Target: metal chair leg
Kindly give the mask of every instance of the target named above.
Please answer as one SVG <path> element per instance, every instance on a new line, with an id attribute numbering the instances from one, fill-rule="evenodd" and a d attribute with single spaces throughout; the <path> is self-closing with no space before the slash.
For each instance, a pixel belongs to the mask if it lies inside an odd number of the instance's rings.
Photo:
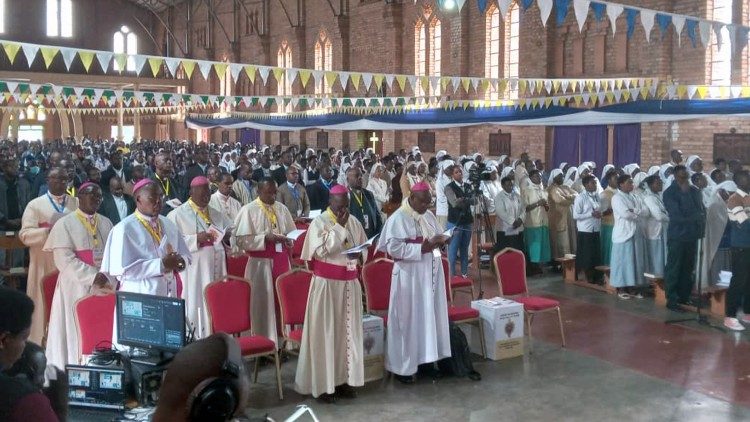
<path id="1" fill-rule="evenodd" d="M 483 328 L 483 323 L 481 319 L 480 319 L 476 321 L 479 329 L 480 338 L 480 342 L 482 354 L 482 356 L 485 360 L 487 358 L 487 354 L 486 347 L 485 338 Z"/>
<path id="2" fill-rule="evenodd" d="M 563 325 L 561 317 L 561 311 L 559 307 L 558 306 L 557 311 L 559 324 L 560 328 L 560 332 L 562 341 L 562 348 L 566 347 L 566 344 L 564 332 Z"/>
<path id="3" fill-rule="evenodd" d="M 532 335 L 531 325 L 532 323 L 533 318 L 533 314 L 526 314 L 526 319 L 528 332 L 529 344 L 529 355 L 533 354 Z"/>
<path id="4" fill-rule="evenodd" d="M 279 397 L 280 400 L 283 400 L 283 395 L 281 378 L 280 367 L 280 360 L 278 352 L 275 352 L 274 357 L 275 364 L 276 370 L 277 385 Z"/>
<path id="5" fill-rule="evenodd" d="M 254 370 L 254 378 L 253 382 L 256 383 L 257 383 L 258 373 L 260 357 L 256 357 L 255 359 Z"/>

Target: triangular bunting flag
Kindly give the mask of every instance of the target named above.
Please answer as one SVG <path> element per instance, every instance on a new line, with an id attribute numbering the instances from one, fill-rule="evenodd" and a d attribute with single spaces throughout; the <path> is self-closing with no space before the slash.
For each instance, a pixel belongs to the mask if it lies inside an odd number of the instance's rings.
<path id="1" fill-rule="evenodd" d="M 17 54 L 21 47 L 19 44 L 13 43 L 3 43 L 3 48 L 8 58 L 10 63 L 13 64 L 17 55 Z"/>
<path id="2" fill-rule="evenodd" d="M 268 77 L 270 72 L 270 68 L 266 66 L 261 66 L 257 67 L 257 69 L 259 74 L 260 74 L 263 85 L 266 85 Z"/>
<path id="3" fill-rule="evenodd" d="M 180 63 L 180 59 L 178 58 L 164 58 L 165 63 L 168 71 L 171 76 L 175 78 L 177 77 L 177 69 Z"/>
<path id="4" fill-rule="evenodd" d="M 498 0 L 498 6 L 500 10 L 500 17 L 504 19 L 505 15 L 506 16 L 511 4 L 513 0 Z"/>
<path id="5" fill-rule="evenodd" d="M 358 91 L 362 75 L 363 74 L 357 73 L 351 73 L 350 76 L 350 80 L 355 91 Z"/>
<path id="6" fill-rule="evenodd" d="M 147 60 L 147 56 L 141 55 L 135 54 L 137 55 L 131 55 L 130 58 L 132 58 L 133 62 L 134 62 L 136 75 L 140 75 L 141 72 Z M 120 69 L 124 70 L 126 68 L 124 67 Z"/>
<path id="7" fill-rule="evenodd" d="M 300 82 L 303 88 L 305 88 L 309 80 L 312 73 L 309 70 L 301 69 L 299 71 L 299 76 Z"/>
<path id="8" fill-rule="evenodd" d="M 203 60 L 198 60 L 197 62 L 199 70 L 204 80 L 208 81 L 208 80 L 212 66 L 212 62 Z"/>
<path id="9" fill-rule="evenodd" d="M 74 60 L 77 51 L 71 48 L 61 48 L 60 51 L 62 57 L 67 70 L 69 71 L 73 60 Z"/>
<path id="10" fill-rule="evenodd" d="M 162 64 L 163 59 L 156 57 L 150 57 L 149 56 L 148 61 L 153 77 L 156 77 L 158 74 Z"/>
<path id="11" fill-rule="evenodd" d="M 387 87 L 389 90 L 393 88 L 392 87 L 395 76 L 391 74 L 387 74 L 386 76 L 385 74 L 385 80 Z"/>
<path id="12" fill-rule="evenodd" d="M 108 70 L 114 54 L 109 52 L 99 52 L 95 53 L 88 51 L 78 51 L 78 55 L 82 62 L 87 73 L 95 55 L 102 71 L 106 73 Z"/>
<path id="13" fill-rule="evenodd" d="M 654 25 L 654 20 L 656 15 L 656 11 L 644 9 L 640 11 L 641 21 L 644 29 L 647 42 L 650 42 L 650 34 L 652 30 Z"/>
<path id="14" fill-rule="evenodd" d="M 30 44 L 23 44 L 22 47 L 23 52 L 25 56 L 29 67 L 31 67 L 32 64 L 36 55 L 39 50 L 39 46 Z"/>
<path id="15" fill-rule="evenodd" d="M 700 32 L 701 43 L 702 43 L 704 47 L 708 47 L 710 38 L 711 30 L 711 22 L 700 20 L 698 24 Z"/>
<path id="16" fill-rule="evenodd" d="M 684 16 L 676 15 L 671 15 L 672 24 L 673 24 L 678 42 L 678 46 L 682 45 L 681 44 L 681 33 L 683 28 L 686 21 L 686 19 Z"/>
<path id="17" fill-rule="evenodd" d="M 244 70 L 249 79 L 252 84 L 255 80 L 256 70 L 255 66 L 253 66 L 247 65 L 249 66 L 244 66 Z"/>
<path id="18" fill-rule="evenodd" d="M 397 75 L 395 77 L 401 92 L 402 94 L 405 90 L 406 84 L 406 79 L 407 79 L 405 75 Z"/>
<path id="19" fill-rule="evenodd" d="M 338 77 L 338 73 L 331 71 L 326 71 L 324 74 L 325 79 L 327 83 L 330 88 L 334 88 L 333 87 Z"/>
<path id="20" fill-rule="evenodd" d="M 363 76 L 362 77 L 365 91 L 369 90 L 371 87 L 373 80 L 373 74 L 369 73 L 365 73 L 361 75 Z"/>
<path id="21" fill-rule="evenodd" d="M 341 85 L 342 89 L 346 90 L 350 75 L 350 73 L 348 72 L 339 72 L 339 81 Z"/>
<path id="22" fill-rule="evenodd" d="M 617 4 L 613 4 L 607 3 L 606 7 L 608 16 L 610 20 L 613 36 L 615 35 L 616 29 L 616 23 L 617 19 L 622 13 L 624 9 L 622 5 Z"/>
<path id="23" fill-rule="evenodd" d="M 546 26 L 547 21 L 551 12 L 553 3 L 552 4 L 552 0 L 537 0 L 537 3 L 540 10 L 540 15 L 543 26 L 547 27 Z"/>
<path id="24" fill-rule="evenodd" d="M 717 49 L 720 50 L 723 42 L 723 38 L 722 29 L 724 25 L 719 23 L 715 23 L 713 26 L 713 30 L 715 34 L 717 42 Z"/>
<path id="25" fill-rule="evenodd" d="M 578 25 L 579 29 L 579 32 L 582 32 L 585 23 L 587 18 L 590 2 L 589 0 L 574 0 L 574 10 Z"/>
<path id="26" fill-rule="evenodd" d="M 40 49 L 45 64 L 45 68 L 48 69 L 53 61 L 59 50 L 58 48 L 54 47 L 41 47 Z"/>
<path id="27" fill-rule="evenodd" d="M 213 68 L 219 80 L 222 81 L 225 79 L 226 75 L 226 70 L 228 67 L 228 63 L 224 62 L 214 62 L 213 64 Z"/>
<path id="28" fill-rule="evenodd" d="M 470 84 L 471 82 L 469 78 L 460 78 L 461 82 L 461 85 L 464 91 L 464 92 L 468 93 L 469 91 Z"/>

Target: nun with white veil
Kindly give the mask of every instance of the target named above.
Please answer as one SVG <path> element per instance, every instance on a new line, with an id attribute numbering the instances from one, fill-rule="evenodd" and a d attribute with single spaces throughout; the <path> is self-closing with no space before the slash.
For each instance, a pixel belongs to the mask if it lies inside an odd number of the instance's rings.
<path id="1" fill-rule="evenodd" d="M 718 282 L 718 271 L 712 271 L 714 260 L 721 244 L 727 228 L 728 216 L 728 210 L 725 201 L 719 193 L 717 187 L 713 187 L 709 185 L 702 190 L 703 203 L 706 210 L 706 221 L 701 260 L 702 264 L 700 276 L 700 280 L 704 289 Z M 725 189 L 730 187 L 725 184 Z"/>
<path id="2" fill-rule="evenodd" d="M 567 186 L 572 188 L 572 185 L 577 181 L 578 177 L 578 171 L 577 167 L 574 167 L 570 166 L 565 174 L 563 185 Z"/>

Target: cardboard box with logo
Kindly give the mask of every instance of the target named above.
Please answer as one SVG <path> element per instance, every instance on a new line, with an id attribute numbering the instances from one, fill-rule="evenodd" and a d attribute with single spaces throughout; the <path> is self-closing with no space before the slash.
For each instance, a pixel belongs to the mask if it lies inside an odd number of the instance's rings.
<path id="1" fill-rule="evenodd" d="M 487 358 L 493 360 L 499 360 L 522 356 L 524 351 L 524 320 L 523 305 L 512 300 L 499 297 L 472 301 L 471 307 L 478 310 L 483 324 Z M 460 324 L 467 338 L 471 352 L 481 355 L 481 347 L 479 331 L 476 325 L 466 324 Z"/>

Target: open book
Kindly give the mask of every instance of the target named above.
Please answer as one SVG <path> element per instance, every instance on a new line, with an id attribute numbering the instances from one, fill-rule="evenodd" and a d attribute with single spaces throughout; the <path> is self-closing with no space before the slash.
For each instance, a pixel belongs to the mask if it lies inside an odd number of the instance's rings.
<path id="1" fill-rule="evenodd" d="M 322 212 L 322 210 L 318 209 L 314 210 L 310 210 L 307 218 L 312 220 L 313 219 L 319 216 Z"/>
<path id="2" fill-rule="evenodd" d="M 448 229 L 444 232 L 441 235 L 445 236 L 449 238 L 452 237 L 453 234 L 456 229 L 456 227 L 455 227 Z"/>
<path id="3" fill-rule="evenodd" d="M 304 233 L 308 230 L 304 229 L 297 229 L 292 231 L 287 234 L 286 235 L 287 238 L 292 240 L 295 241 Z"/>
<path id="4" fill-rule="evenodd" d="M 360 253 L 365 250 L 369 248 L 374 242 L 375 240 L 379 235 L 375 235 L 362 244 L 346 250 L 342 252 L 343 255 L 354 254 Z"/>

